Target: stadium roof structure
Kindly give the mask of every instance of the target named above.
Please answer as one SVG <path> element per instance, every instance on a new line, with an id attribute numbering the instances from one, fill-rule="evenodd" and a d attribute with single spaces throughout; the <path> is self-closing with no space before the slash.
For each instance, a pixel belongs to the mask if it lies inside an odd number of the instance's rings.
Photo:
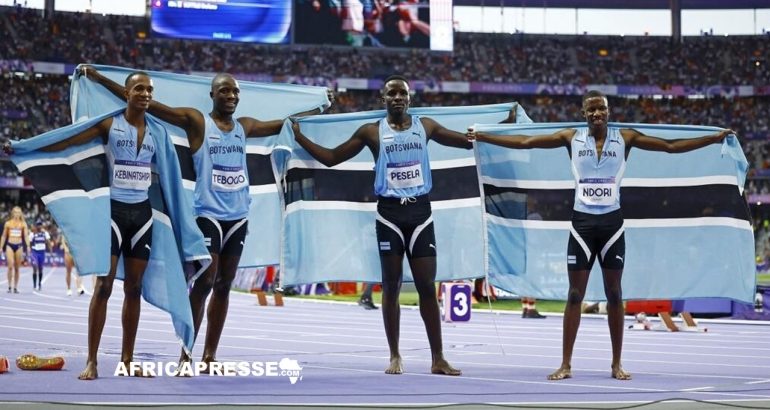
<path id="1" fill-rule="evenodd" d="M 454 0 L 454 5 L 462 6 L 519 7 L 548 8 L 588 8 L 611 9 L 670 9 L 673 3 L 677 3 L 681 9 L 743 9 L 770 8 L 770 0 L 667 0 Z"/>

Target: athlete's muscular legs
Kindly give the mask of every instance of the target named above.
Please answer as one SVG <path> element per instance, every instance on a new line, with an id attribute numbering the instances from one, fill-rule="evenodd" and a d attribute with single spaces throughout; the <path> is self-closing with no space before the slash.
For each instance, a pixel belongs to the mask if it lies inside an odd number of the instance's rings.
<path id="1" fill-rule="evenodd" d="M 399 254 L 394 254 L 386 255 L 380 254 L 380 258 L 382 273 L 382 313 L 384 326 L 387 340 L 390 352 L 390 363 L 385 372 L 389 374 L 399 374 L 403 373 L 403 365 L 399 350 L 400 322 L 400 309 L 399 298 L 403 275 L 403 270 L 402 265 L 403 255 Z"/>
<path id="2" fill-rule="evenodd" d="M 229 298 L 231 286 L 237 271 L 240 255 L 220 255 L 218 274 L 214 280 L 212 296 L 207 309 L 207 331 L 202 359 L 204 362 L 209 363 L 216 360 L 216 353 L 221 335 L 226 319 L 229 306 Z"/>
<path id="3" fill-rule="evenodd" d="M 79 375 L 79 380 L 92 380 L 98 378 L 97 365 L 97 357 L 98 349 L 106 318 L 107 303 L 112 291 L 113 283 L 115 279 L 118 256 L 112 255 L 110 263 L 110 271 L 108 275 L 104 277 L 97 277 L 96 284 L 89 308 L 88 331 L 88 354 L 86 367 Z"/>
<path id="4" fill-rule="evenodd" d="M 586 270 L 568 270 L 569 284 L 568 299 L 565 308 L 563 323 L 563 356 L 560 368 L 548 376 L 548 380 L 559 380 L 571 377 L 571 360 L 574 346 L 581 318 L 581 306 L 585 293 L 590 271 Z"/>
<path id="5" fill-rule="evenodd" d="M 621 280 L 622 278 L 622 269 L 603 269 L 603 277 L 605 293 L 607 300 L 608 323 L 612 348 L 612 377 L 621 380 L 627 380 L 631 379 L 631 375 L 622 368 L 621 361 L 624 327 L 624 308 L 622 298 Z"/>
<path id="6" fill-rule="evenodd" d="M 14 280 L 14 265 L 12 262 L 14 259 L 14 252 L 10 246 L 5 246 L 5 253 L 7 264 L 7 272 L 8 288 L 8 292 L 12 291 Z"/>
<path id="7" fill-rule="evenodd" d="M 204 316 L 206 300 L 211 292 L 219 269 L 219 254 L 210 253 L 212 260 L 210 264 L 200 277 L 197 278 L 193 285 L 189 298 L 191 305 L 194 327 L 194 334 L 196 339 Z M 181 354 L 180 361 L 190 361 L 191 359 L 183 349 Z"/>
<path id="8" fill-rule="evenodd" d="M 129 364 L 133 359 L 133 354 L 141 308 L 142 280 L 148 261 L 142 259 L 125 257 L 124 262 L 125 277 L 124 280 L 124 301 L 122 313 L 122 317 L 123 337 L 121 361 L 129 368 Z M 136 374 L 142 377 L 143 374 Z"/>
<path id="9" fill-rule="evenodd" d="M 15 274 L 13 284 L 14 291 L 18 290 L 18 285 L 20 278 L 20 270 L 22 263 L 23 250 L 20 248 L 13 253 L 13 259 L 7 259 L 7 261 L 13 261 L 14 271 Z"/>
<path id="10" fill-rule="evenodd" d="M 443 353 L 440 314 L 438 303 L 436 296 L 435 282 L 436 270 L 436 256 L 430 256 L 428 257 L 409 258 L 410 267 L 412 271 L 419 297 L 419 303 L 420 311 L 426 330 L 432 354 L 432 361 L 431 372 L 435 374 L 460 375 L 461 371 L 452 367 L 444 358 Z"/>
<path id="11" fill-rule="evenodd" d="M 69 253 L 65 253 L 64 255 L 65 273 L 65 278 L 67 289 L 70 290 L 71 288 L 71 284 L 72 270 L 74 263 L 73 259 Z"/>

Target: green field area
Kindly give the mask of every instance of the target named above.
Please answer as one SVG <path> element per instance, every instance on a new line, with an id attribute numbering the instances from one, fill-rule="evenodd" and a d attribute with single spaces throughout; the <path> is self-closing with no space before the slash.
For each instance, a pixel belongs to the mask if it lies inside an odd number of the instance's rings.
<path id="1" fill-rule="evenodd" d="M 759 284 L 770 285 L 770 273 L 766 274 L 761 274 L 757 275 L 757 281 Z"/>
<path id="2" fill-rule="evenodd" d="M 347 295 L 337 295 L 329 294 L 327 295 L 306 295 L 288 296 L 295 298 L 300 298 L 324 300 L 331 301 L 354 302 L 358 301 L 359 295 L 355 294 Z M 537 309 L 541 312 L 547 312 L 562 313 L 566 302 L 562 301 L 537 300 Z M 510 299 L 508 300 L 498 300 L 491 303 L 491 308 L 495 310 L 500 310 L 521 311 L 521 303 L 519 299 Z M 400 298 L 401 305 L 410 306 L 417 306 L 418 302 L 418 296 L 416 292 L 412 291 L 402 291 Z M 765 285 L 770 285 L 770 273 L 757 275 L 757 283 Z M 480 304 L 474 303 L 471 308 L 484 310 L 490 308 L 490 304 L 486 302 Z M 374 292 L 373 296 L 375 305 L 381 305 L 381 292 Z"/>
<path id="3" fill-rule="evenodd" d="M 333 295 L 312 295 L 290 296 L 296 298 L 304 298 L 334 301 L 357 302 L 360 295 Z M 539 312 L 556 312 L 560 313 L 564 311 L 565 302 L 561 301 L 537 301 L 537 308 Z M 508 310 L 517 311 L 521 310 L 521 304 L 519 299 L 514 300 L 498 300 L 491 303 L 492 309 L 499 310 Z M 418 300 L 418 296 L 416 292 L 402 292 L 400 296 L 400 301 L 402 305 L 411 306 L 417 306 Z M 374 303 L 379 306 L 381 302 L 381 293 L 376 291 L 373 295 Z M 489 309 L 489 303 L 473 304 L 472 309 Z"/>

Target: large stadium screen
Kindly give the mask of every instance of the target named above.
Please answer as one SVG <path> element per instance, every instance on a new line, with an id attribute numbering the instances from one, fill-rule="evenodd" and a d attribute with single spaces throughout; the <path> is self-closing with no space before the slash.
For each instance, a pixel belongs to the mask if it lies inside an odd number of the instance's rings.
<path id="1" fill-rule="evenodd" d="M 289 43 L 290 37 L 292 0 L 194 0 L 190 1 L 174 0 L 152 0 L 151 25 L 153 34 L 160 37 L 277 44 Z"/>
<path id="2" fill-rule="evenodd" d="M 361 47 L 397 48 L 422 48 L 440 51 L 453 51 L 453 33 L 452 0 L 295 0 L 295 17 L 294 42 L 298 44 L 314 44 L 343 45 Z"/>

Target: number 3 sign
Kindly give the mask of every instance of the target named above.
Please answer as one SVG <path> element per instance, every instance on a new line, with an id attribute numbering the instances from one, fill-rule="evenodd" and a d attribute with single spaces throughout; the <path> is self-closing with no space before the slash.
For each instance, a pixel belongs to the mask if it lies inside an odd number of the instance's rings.
<path id="1" fill-rule="evenodd" d="M 444 283 L 443 302 L 444 321 L 449 322 L 469 321 L 471 317 L 471 286 L 466 283 Z"/>

